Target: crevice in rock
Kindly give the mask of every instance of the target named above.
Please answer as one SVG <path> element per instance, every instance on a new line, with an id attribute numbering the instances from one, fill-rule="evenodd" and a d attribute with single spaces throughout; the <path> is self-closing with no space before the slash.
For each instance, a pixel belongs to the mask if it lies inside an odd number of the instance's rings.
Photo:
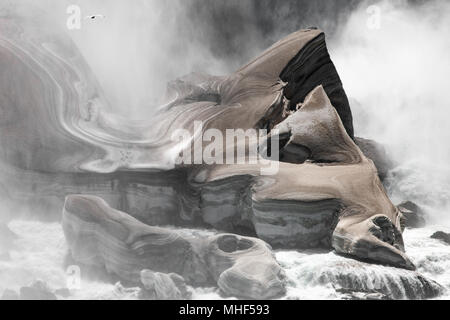
<path id="1" fill-rule="evenodd" d="M 332 104 L 337 111 L 349 136 L 353 139 L 354 135 L 353 124 L 353 118 L 348 99 L 339 76 L 328 52 L 325 40 L 325 34 L 322 33 L 312 40 L 302 48 L 298 54 L 290 61 L 280 75 L 281 80 L 287 84 L 284 89 L 283 94 L 285 99 L 289 101 L 288 110 L 296 110 L 298 104 L 303 102 L 308 94 L 319 85 L 323 86 Z"/>

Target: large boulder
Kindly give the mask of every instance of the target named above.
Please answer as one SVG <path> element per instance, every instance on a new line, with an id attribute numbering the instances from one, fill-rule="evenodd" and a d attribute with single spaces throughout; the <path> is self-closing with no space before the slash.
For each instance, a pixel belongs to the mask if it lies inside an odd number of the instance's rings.
<path id="1" fill-rule="evenodd" d="M 69 196 L 65 205 L 62 224 L 72 257 L 77 262 L 85 265 L 105 267 L 107 272 L 117 275 L 122 279 L 136 284 L 143 283 L 146 289 L 153 292 L 156 299 L 173 295 L 181 297 L 185 294 L 180 276 L 192 285 L 217 285 L 225 294 L 255 299 L 266 299 L 281 295 L 285 292 L 284 273 L 274 257 L 268 245 L 259 239 L 227 234 L 221 234 L 209 237 L 196 237 L 185 235 L 176 231 L 163 228 L 153 227 L 142 223 L 125 213 L 112 209 L 100 198 L 89 196 Z M 152 270 L 156 272 L 170 274 L 175 273 L 179 275 L 163 275 L 141 270 Z"/>

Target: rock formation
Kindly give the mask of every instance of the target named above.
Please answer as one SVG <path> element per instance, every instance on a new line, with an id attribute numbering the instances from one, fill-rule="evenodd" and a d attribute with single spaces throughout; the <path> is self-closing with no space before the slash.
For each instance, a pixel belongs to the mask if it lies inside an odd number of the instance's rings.
<path id="1" fill-rule="evenodd" d="M 207 285 L 216 284 L 226 294 L 256 299 L 263 299 L 275 297 L 284 293 L 283 271 L 276 261 L 268 245 L 258 239 L 225 234 L 204 238 L 187 237 L 173 230 L 149 226 L 138 221 L 125 213 L 110 208 L 102 199 L 91 196 L 68 196 L 63 215 L 63 228 L 73 258 L 80 263 L 90 266 L 104 266 L 108 273 L 113 273 L 127 281 L 138 284 L 142 282 L 145 289 L 155 292 L 155 298 L 169 296 L 176 291 L 183 293 L 181 276 L 191 285 Z M 177 275 L 164 276 L 146 271 L 146 269 Z"/>
<path id="2" fill-rule="evenodd" d="M 403 217 L 402 222 L 402 228 L 420 228 L 425 226 L 426 222 L 424 217 L 425 215 L 423 209 L 416 204 L 410 201 L 405 201 L 397 206 Z"/>
<path id="3" fill-rule="evenodd" d="M 435 232 L 431 237 L 433 239 L 439 240 L 444 242 L 449 245 L 450 245 L 450 234 L 448 233 L 443 232 L 441 231 L 437 231 L 439 232 Z"/>
<path id="4" fill-rule="evenodd" d="M 304 255 L 305 259 L 297 259 L 290 261 L 286 264 L 286 260 L 283 259 L 282 255 L 291 256 L 284 252 L 277 255 L 285 268 L 287 274 L 292 281 L 303 283 L 309 288 L 318 286 L 331 285 L 334 289 L 340 298 L 369 299 L 430 299 L 438 296 L 447 289 L 431 279 L 417 272 L 355 260 L 332 253 L 317 253 L 310 256 Z"/>
<path id="5" fill-rule="evenodd" d="M 2 196 L 44 212 L 62 206 L 66 195 L 83 194 L 69 197 L 65 203 L 63 225 L 74 260 L 90 265 L 99 265 L 125 279 L 139 284 L 141 270 L 178 274 L 191 284 L 216 283 L 227 294 L 249 297 L 272 297 L 283 292 L 281 272 L 268 247 L 261 239 L 276 247 L 305 248 L 324 246 L 354 257 L 410 269 L 415 268 L 404 252 L 399 211 L 387 197 L 373 162 L 365 157 L 353 140 L 352 114 L 341 82 L 327 51 L 323 32 L 315 29 L 302 30 L 286 37 L 245 66 L 230 75 L 221 77 L 193 74 L 169 83 L 165 102 L 150 120 L 131 121 L 115 116 L 94 76 L 73 43 L 62 33 L 58 34 L 50 28 L 36 29 L 34 24 L 7 17 L 0 19 L 0 69 L 0 114 L 0 167 Z M 267 129 L 269 134 L 260 151 L 271 155 L 263 165 L 250 156 L 246 161 L 233 153 L 234 164 L 180 163 L 176 161 L 180 153 L 196 153 L 195 146 L 208 147 L 203 135 L 209 128 L 223 134 L 229 129 Z M 260 239 L 228 234 L 202 239 L 185 237 L 156 225 L 206 226 L 229 232 L 251 235 Z M 191 132 L 188 143 L 172 140 L 173 136 L 180 128 Z M 279 161 L 273 157 L 270 147 L 275 140 L 280 141 Z M 247 151 L 261 141 L 243 139 Z M 268 165 L 278 169 L 270 175 L 261 174 Z M 98 196 L 124 212 L 112 210 Z M 202 128 L 196 128 L 196 121 L 202 121 Z"/>

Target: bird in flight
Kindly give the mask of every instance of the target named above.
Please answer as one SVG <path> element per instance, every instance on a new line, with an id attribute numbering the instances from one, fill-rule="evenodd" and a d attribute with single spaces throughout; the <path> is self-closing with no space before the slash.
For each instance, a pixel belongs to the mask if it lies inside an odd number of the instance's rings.
<path id="1" fill-rule="evenodd" d="M 86 20 L 91 20 L 102 19 L 106 18 L 106 16 L 101 14 L 96 14 L 94 15 L 90 15 L 85 17 Z"/>

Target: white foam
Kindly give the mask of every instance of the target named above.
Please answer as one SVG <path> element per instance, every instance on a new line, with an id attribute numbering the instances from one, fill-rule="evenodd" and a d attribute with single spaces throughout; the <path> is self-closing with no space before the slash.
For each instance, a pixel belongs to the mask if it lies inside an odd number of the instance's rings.
<path id="1" fill-rule="evenodd" d="M 414 280 L 408 271 L 389 267 L 364 263 L 325 251 L 306 251 L 302 252 L 281 250 L 276 252 L 276 257 L 286 272 L 288 278 L 287 295 L 283 299 L 339 299 L 343 296 L 335 291 L 337 277 L 348 277 L 353 283 L 359 283 L 365 287 L 375 289 L 382 285 L 389 286 L 396 290 L 401 290 L 402 285 L 400 277 L 405 277 L 414 285 Z M 16 290 L 38 279 L 45 281 L 52 289 L 66 288 L 68 277 L 65 272 L 64 261 L 67 250 L 61 225 L 57 223 L 47 223 L 27 221 L 14 221 L 9 224 L 10 229 L 19 236 L 14 243 L 14 248 L 10 253 L 11 257 L 10 261 L 0 261 L 0 293 L 7 288 Z M 420 229 L 407 230 L 404 235 L 408 254 L 417 266 L 419 272 L 450 289 L 450 247 L 439 240 L 429 238 L 436 230 L 450 231 L 450 228 L 434 226 Z M 117 284 L 89 281 L 82 278 L 80 290 L 73 290 L 70 299 L 120 299 L 125 300 L 138 298 L 139 288 L 125 289 Z M 193 294 L 193 299 L 224 299 L 217 288 L 190 288 Z M 205 231 L 185 230 L 185 232 L 204 234 L 210 233 Z M 446 295 L 440 298 L 450 297 Z"/>

